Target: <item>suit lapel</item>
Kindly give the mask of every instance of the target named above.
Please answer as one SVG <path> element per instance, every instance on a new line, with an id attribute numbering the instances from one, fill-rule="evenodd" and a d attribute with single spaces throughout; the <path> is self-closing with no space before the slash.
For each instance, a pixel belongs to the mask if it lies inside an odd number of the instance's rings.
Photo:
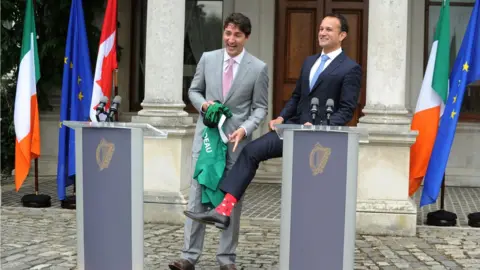
<path id="1" fill-rule="evenodd" d="M 220 78 L 220 83 L 217 88 L 216 90 L 217 90 L 215 94 L 215 100 L 221 100 L 223 101 L 223 70 L 224 58 L 223 60 L 224 53 L 224 49 L 220 50 L 216 57 L 215 62 L 215 68 L 214 75 L 216 78 Z"/>
<path id="2" fill-rule="evenodd" d="M 303 77 L 303 83 L 301 84 L 306 86 L 304 90 L 305 92 L 306 90 L 306 95 L 308 95 L 310 91 L 310 76 L 311 70 L 313 66 L 317 60 L 321 55 L 322 54 L 318 54 L 308 63 L 306 71 Z"/>
<path id="3" fill-rule="evenodd" d="M 332 72 L 344 61 L 345 57 L 344 51 L 335 58 L 319 76 L 311 91 L 309 92 L 311 93 L 316 90 L 316 89 L 327 75 L 328 75 Z"/>
<path id="4" fill-rule="evenodd" d="M 245 52 L 245 53 L 241 62 L 239 66 L 238 67 L 237 72 L 235 76 L 230 89 L 224 101 L 225 104 L 230 98 L 233 94 L 234 91 L 237 91 L 240 86 L 243 79 L 248 72 L 250 65 L 251 60 L 248 52 Z"/>

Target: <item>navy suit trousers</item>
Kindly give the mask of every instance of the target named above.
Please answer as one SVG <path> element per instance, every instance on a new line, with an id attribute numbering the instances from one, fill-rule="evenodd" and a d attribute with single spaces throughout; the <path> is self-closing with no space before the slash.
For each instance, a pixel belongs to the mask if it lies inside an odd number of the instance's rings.
<path id="1" fill-rule="evenodd" d="M 275 131 L 271 131 L 252 141 L 244 147 L 233 167 L 222 181 L 220 185 L 221 190 L 232 195 L 238 200 L 242 197 L 251 181 L 254 177 L 261 161 L 263 161 L 274 158 L 281 157 L 283 150 L 283 141 L 278 136 Z"/>

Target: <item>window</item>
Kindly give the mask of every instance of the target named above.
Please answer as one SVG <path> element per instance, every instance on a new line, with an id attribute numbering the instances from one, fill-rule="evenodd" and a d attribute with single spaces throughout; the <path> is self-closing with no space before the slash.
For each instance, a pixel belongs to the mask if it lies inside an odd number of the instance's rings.
<path id="1" fill-rule="evenodd" d="M 220 0 L 185 0 L 185 22 L 184 55 L 183 61 L 184 65 L 183 76 L 183 100 L 186 105 L 185 110 L 189 112 L 196 112 L 188 98 L 188 90 L 195 73 L 197 64 L 203 52 L 222 48 L 224 1 Z M 146 28 L 147 6 L 148 0 L 141 0 L 137 1 L 132 1 L 132 46 L 130 94 L 130 111 L 138 111 L 142 109 L 141 104 L 144 98 L 145 84 L 144 86 L 145 72 L 144 68 L 145 64 Z M 232 4 L 231 0 L 226 0 L 227 4 L 227 10 L 231 9 Z"/>
<path id="2" fill-rule="evenodd" d="M 456 57 L 461 46 L 465 31 L 470 18 L 475 0 L 450 0 L 451 47 L 450 60 L 450 67 L 452 68 Z M 477 81 L 468 86 L 465 93 L 460 115 L 460 121 L 480 121 L 480 81 Z M 430 52 L 436 25 L 439 16 L 441 4 L 444 0 L 426 0 L 426 32 L 427 36 L 425 41 L 426 53 L 424 58 L 425 64 L 428 60 L 428 56 Z"/>
<path id="3" fill-rule="evenodd" d="M 185 29 L 184 52 L 183 88 L 183 100 L 187 106 L 185 110 L 189 112 L 196 112 L 188 98 L 188 90 L 195 73 L 197 64 L 203 52 L 209 51 L 222 48 L 223 24 L 223 0 L 186 0 Z"/>
<path id="4" fill-rule="evenodd" d="M 141 103 L 143 102 L 145 90 L 145 61 L 146 39 L 146 28 L 147 8 L 148 0 L 140 0 L 138 1 L 132 1 L 132 18 L 131 20 L 132 28 L 131 37 L 132 35 L 131 50 L 130 79 L 130 92 L 129 96 L 130 102 L 130 111 L 136 112 L 142 109 Z"/>

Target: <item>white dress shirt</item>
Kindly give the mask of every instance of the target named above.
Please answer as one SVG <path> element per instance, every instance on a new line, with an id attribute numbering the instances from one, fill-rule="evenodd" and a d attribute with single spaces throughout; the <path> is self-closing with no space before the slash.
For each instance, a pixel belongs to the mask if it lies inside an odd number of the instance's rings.
<path id="1" fill-rule="evenodd" d="M 332 61 L 342 52 L 342 48 L 340 48 L 338 49 L 327 54 L 327 55 L 329 58 L 325 63 L 323 71 L 324 70 L 325 70 Z M 311 84 L 312 79 L 320 64 L 321 60 L 321 55 L 316 61 L 312 67 L 310 71 L 309 77 L 309 81 Z M 324 55 L 323 51 L 322 50 L 322 55 Z"/>
<path id="2" fill-rule="evenodd" d="M 241 53 L 233 58 L 234 59 L 233 70 L 233 79 L 235 78 L 238 68 L 245 53 L 245 49 L 243 49 Z M 224 53 L 223 71 L 224 73 L 227 71 L 228 65 L 228 61 L 231 57 L 229 56 L 225 48 Z M 233 80 L 232 81 L 233 83 Z"/>

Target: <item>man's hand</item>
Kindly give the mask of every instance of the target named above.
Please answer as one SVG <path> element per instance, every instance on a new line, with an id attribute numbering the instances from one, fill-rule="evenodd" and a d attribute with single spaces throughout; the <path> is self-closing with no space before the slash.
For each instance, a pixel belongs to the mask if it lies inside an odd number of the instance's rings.
<path id="1" fill-rule="evenodd" d="M 234 153 L 236 149 L 238 144 L 245 136 L 245 130 L 241 127 L 240 127 L 232 134 L 230 134 L 228 135 L 229 139 L 230 142 L 234 143 L 233 151 Z"/>
<path id="2" fill-rule="evenodd" d="M 208 106 L 209 106 L 214 103 L 214 102 L 210 100 L 211 101 L 208 101 L 202 104 L 202 111 L 205 112 L 207 111 Z"/>
<path id="3" fill-rule="evenodd" d="M 303 126 L 311 126 L 313 125 L 309 122 L 307 122 L 303 124 L 305 125 Z"/>
<path id="4" fill-rule="evenodd" d="M 275 129 L 274 125 L 281 124 L 285 121 L 284 120 L 283 117 L 277 117 L 277 118 L 272 120 L 269 122 L 269 126 L 270 130 L 275 130 Z"/>

